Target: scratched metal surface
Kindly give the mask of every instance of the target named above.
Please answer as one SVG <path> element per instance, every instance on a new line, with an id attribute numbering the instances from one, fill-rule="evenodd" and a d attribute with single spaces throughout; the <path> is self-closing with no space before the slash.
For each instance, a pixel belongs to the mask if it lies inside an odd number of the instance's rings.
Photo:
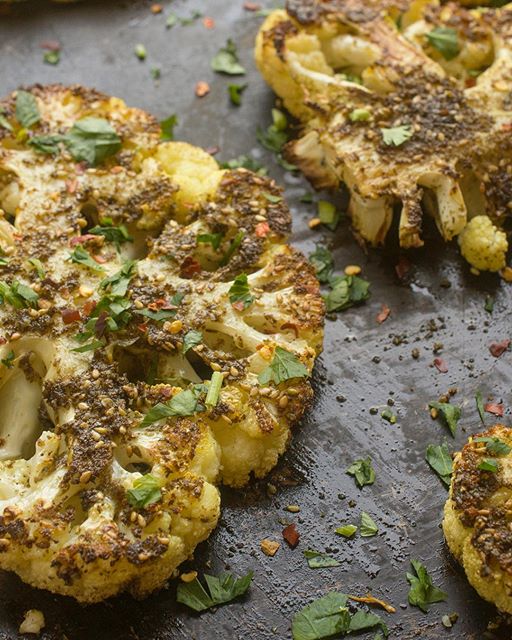
<path id="1" fill-rule="evenodd" d="M 175 603 L 174 586 L 141 603 L 124 597 L 91 607 L 29 588 L 12 575 L 0 574 L 0 639 L 14 639 L 25 609 L 40 608 L 47 617 L 43 640 L 114 640 L 242 639 L 260 640 L 289 638 L 292 613 L 332 588 L 360 596 L 369 590 L 396 605 L 396 615 L 383 614 L 394 638 L 442 638 L 481 639 L 495 611 L 478 598 L 448 555 L 439 526 L 446 492 L 423 460 L 426 444 L 441 442 L 447 433 L 427 415 L 426 404 L 451 387 L 458 387 L 456 401 L 464 406 L 461 429 L 453 447 L 480 427 L 473 399 L 477 388 L 508 404 L 512 380 L 511 353 L 494 360 L 488 350 L 489 343 L 510 336 L 511 291 L 494 277 L 471 277 L 453 247 L 441 246 L 434 230 L 428 231 L 427 248 L 410 256 L 414 265 L 405 284 L 395 276 L 396 251 L 363 253 L 344 224 L 334 234 L 309 231 L 307 221 L 313 214 L 312 206 L 298 201 L 308 187 L 302 178 L 286 175 L 255 142 L 256 126 L 267 126 L 273 98 L 253 66 L 251 49 L 260 20 L 242 9 L 242 0 L 173 0 L 172 9 L 184 17 L 196 9 L 216 18 L 216 28 L 208 32 L 201 23 L 165 30 L 165 15 L 151 15 L 148 3 L 92 2 L 69 6 L 48 5 L 41 0 L 20 5 L 0 18 L 0 94 L 6 94 L 21 84 L 56 82 L 90 85 L 164 117 L 176 111 L 180 120 L 177 137 L 205 147 L 219 146 L 221 160 L 253 151 L 269 166 L 271 175 L 285 185 L 294 216 L 294 242 L 308 253 L 321 238 L 332 243 L 338 268 L 359 263 L 372 284 L 372 298 L 366 305 L 326 322 L 325 350 L 315 374 L 316 401 L 272 478 L 279 491 L 269 498 L 265 481 L 241 491 L 223 491 L 223 516 L 217 531 L 199 550 L 193 568 L 217 572 L 226 568 L 240 574 L 253 568 L 255 575 L 249 597 L 198 617 Z M 226 87 L 231 80 L 211 73 L 208 61 L 229 36 L 233 38 L 249 71 L 241 109 L 229 106 Z M 434 606 L 428 615 L 406 605 L 408 588 L 405 578 L 410 556 L 423 560 L 437 584 L 449 593 L 448 602 Z M 346 541 L 334 535 L 333 528 L 344 522 L 357 522 L 362 509 L 373 515 L 381 531 L 375 538 Z M 296 522 L 301 535 L 300 547 L 292 551 L 284 544 L 273 559 L 262 555 L 258 542 L 265 537 L 281 538 L 281 521 Z M 344 471 L 355 458 L 371 455 L 377 472 L 377 483 L 360 492 Z M 338 568 L 310 570 L 301 552 L 306 549 L 326 550 L 343 562 Z M 62 42 L 62 61 L 56 68 L 43 64 L 40 41 L 52 39 Z M 399 420 L 394 426 L 369 412 L 370 407 L 383 408 L 391 397 Z M 432 366 L 434 342 L 441 342 L 449 371 L 442 375 Z M 194 95 L 194 84 L 201 79 L 211 83 L 211 94 L 200 101 Z M 441 615 L 457 611 L 460 619 L 450 632 L 442 627 Z M 378 325 L 375 316 L 384 302 L 393 310 L 386 324 Z M 149 56 L 143 64 L 134 57 L 133 47 L 144 42 Z M 487 294 L 496 295 L 495 313 L 491 316 L 483 309 Z M 161 66 L 161 80 L 156 84 L 149 73 L 152 66 Z M 300 504 L 301 512 L 293 515 L 283 509 L 288 504 Z M 511 632 L 504 630 L 491 637 L 511 638 Z M 410 356 L 414 346 L 421 352 L 418 361 Z"/>

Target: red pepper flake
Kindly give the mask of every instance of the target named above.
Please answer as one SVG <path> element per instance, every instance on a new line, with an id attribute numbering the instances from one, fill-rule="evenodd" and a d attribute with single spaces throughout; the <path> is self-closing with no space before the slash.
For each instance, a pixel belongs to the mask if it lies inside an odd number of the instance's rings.
<path id="1" fill-rule="evenodd" d="M 203 24 L 205 28 L 209 29 L 213 29 L 215 26 L 215 21 L 213 18 L 209 17 L 204 17 L 203 20 Z"/>
<path id="2" fill-rule="evenodd" d="M 395 268 L 396 273 L 399 279 L 402 280 L 407 276 L 412 266 L 412 264 L 409 259 L 404 256 L 401 256 Z"/>
<path id="3" fill-rule="evenodd" d="M 7 343 L 7 339 L 4 337 L 0 337 L 0 344 L 2 345 Z"/>
<path id="4" fill-rule="evenodd" d="M 97 304 L 97 302 L 93 300 L 88 300 L 83 306 L 83 312 L 86 317 L 89 317 L 95 308 Z"/>
<path id="5" fill-rule="evenodd" d="M 237 311 L 241 312 L 244 311 L 245 306 L 243 301 L 237 301 L 233 303 L 232 302 L 232 307 Z"/>
<path id="6" fill-rule="evenodd" d="M 243 8 L 247 11 L 256 12 L 254 11 L 259 11 L 261 8 L 261 4 L 254 2 L 246 1 L 248 2 L 244 2 Z"/>
<path id="7" fill-rule="evenodd" d="M 118 174 L 124 171 L 124 167 L 120 165 L 116 165 L 110 169 L 110 173 L 113 174 Z"/>
<path id="8" fill-rule="evenodd" d="M 104 256 L 92 254 L 94 255 L 90 256 L 99 264 L 105 264 L 108 260 Z"/>
<path id="9" fill-rule="evenodd" d="M 80 312 L 77 308 L 73 309 L 66 308 L 61 310 L 61 314 L 64 324 L 69 324 L 80 321 L 81 317 Z"/>
<path id="10" fill-rule="evenodd" d="M 220 147 L 218 146 L 213 146 L 205 148 L 206 153 L 207 153 L 210 155 L 215 156 L 220 151 Z"/>
<path id="11" fill-rule="evenodd" d="M 380 313 L 376 316 L 377 323 L 381 324 L 386 321 L 389 316 L 391 312 L 390 308 L 385 304 L 382 304 Z"/>
<path id="12" fill-rule="evenodd" d="M 501 418 L 504 414 L 504 405 L 501 403 L 497 404 L 493 403 L 487 403 L 484 407 L 485 411 Z"/>
<path id="13" fill-rule="evenodd" d="M 476 78 L 467 78 L 465 81 L 465 86 L 466 88 L 470 88 L 476 86 Z"/>
<path id="14" fill-rule="evenodd" d="M 267 235 L 270 231 L 270 227 L 268 223 L 269 222 L 261 222 L 256 225 L 255 229 L 255 233 L 257 237 L 262 238 L 267 236 Z"/>
<path id="15" fill-rule="evenodd" d="M 501 129 L 503 130 L 501 131 L 507 132 L 512 131 L 512 123 L 505 123 L 507 124 L 503 124 Z"/>
<path id="16" fill-rule="evenodd" d="M 435 358 L 434 361 L 434 365 L 438 370 L 439 372 L 444 373 L 448 372 L 448 367 L 445 361 L 441 358 Z"/>
<path id="17" fill-rule="evenodd" d="M 137 324 L 137 329 L 142 333 L 143 333 L 147 332 L 148 326 L 148 325 L 146 322 L 138 325 Z"/>
<path id="18" fill-rule="evenodd" d="M 187 256 L 182 263 L 180 267 L 180 276 L 184 278 L 192 278 L 196 274 L 201 272 L 202 268 L 200 264 L 196 259 L 191 256 Z"/>
<path id="19" fill-rule="evenodd" d="M 93 234 L 86 234 L 79 236 L 75 236 L 71 238 L 70 239 L 69 243 L 71 247 L 88 242 L 90 240 L 96 240 L 96 241 L 101 237 Z"/>
<path id="20" fill-rule="evenodd" d="M 196 83 L 195 90 L 195 95 L 200 98 L 201 98 L 207 95 L 210 91 L 210 87 L 208 83 L 204 81 L 200 81 Z"/>
<path id="21" fill-rule="evenodd" d="M 78 186 L 78 182 L 76 178 L 75 179 L 69 180 L 66 181 L 66 189 L 67 193 L 72 194 L 76 192 Z"/>
<path id="22" fill-rule="evenodd" d="M 283 537 L 290 547 L 293 549 L 297 546 L 299 542 L 300 536 L 299 532 L 297 530 L 294 522 L 283 529 L 282 533 Z"/>
<path id="23" fill-rule="evenodd" d="M 61 47 L 61 45 L 59 41 L 53 40 L 45 40 L 40 43 L 40 48 L 45 49 L 51 51 L 60 51 Z"/>
<path id="24" fill-rule="evenodd" d="M 155 4 L 152 4 L 150 9 L 151 11 L 151 13 L 155 14 L 155 15 L 160 13 L 163 11 L 163 7 L 162 5 L 158 3 L 153 3 Z"/>
<path id="25" fill-rule="evenodd" d="M 509 339 L 504 339 L 503 341 L 496 343 L 492 343 L 489 348 L 490 353 L 497 358 L 501 356 L 509 347 L 511 340 Z"/>

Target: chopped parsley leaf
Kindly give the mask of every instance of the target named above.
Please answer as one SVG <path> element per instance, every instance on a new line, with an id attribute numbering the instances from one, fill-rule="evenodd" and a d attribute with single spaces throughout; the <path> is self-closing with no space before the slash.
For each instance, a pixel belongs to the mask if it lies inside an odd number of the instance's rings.
<path id="1" fill-rule="evenodd" d="M 145 427 L 167 417 L 176 416 L 190 416 L 204 411 L 204 407 L 199 401 L 201 395 L 205 390 L 205 386 L 199 383 L 192 388 L 181 391 L 165 403 L 159 403 L 147 412 L 139 426 Z"/>
<path id="2" fill-rule="evenodd" d="M 500 439 L 496 437 L 478 437 L 473 439 L 473 442 L 482 442 L 486 444 L 486 448 L 487 452 L 491 455 L 501 456 L 508 455 L 512 451 L 512 447 Z"/>
<path id="3" fill-rule="evenodd" d="M 242 101 L 242 94 L 248 86 L 247 84 L 228 84 L 228 92 L 231 103 L 236 106 L 240 106 Z"/>
<path id="4" fill-rule="evenodd" d="M 461 48 L 460 47 L 457 30 L 449 27 L 436 27 L 427 34 L 428 43 L 441 53 L 444 58 L 449 61 L 456 57 L 460 52 Z"/>
<path id="5" fill-rule="evenodd" d="M 433 586 L 432 581 L 426 569 L 422 563 L 416 560 L 411 559 L 411 564 L 415 574 L 409 573 L 406 574 L 407 579 L 411 585 L 408 596 L 409 603 L 413 606 L 418 606 L 425 614 L 429 609 L 429 605 L 446 600 L 448 594 Z"/>
<path id="6" fill-rule="evenodd" d="M 330 280 L 334 266 L 334 260 L 331 252 L 326 248 L 318 245 L 314 252 L 309 257 L 309 261 L 315 269 L 318 280 L 322 283 L 326 283 Z"/>
<path id="7" fill-rule="evenodd" d="M 161 500 L 162 494 L 159 480 L 149 473 L 137 479 L 133 482 L 133 487 L 127 491 L 127 499 L 130 505 L 138 509 L 148 506 Z"/>
<path id="8" fill-rule="evenodd" d="M 266 384 L 272 381 L 277 385 L 284 381 L 291 379 L 307 377 L 309 374 L 308 368 L 302 363 L 296 355 L 278 346 L 275 350 L 273 359 L 269 366 L 260 373 L 258 377 L 259 384 Z"/>
<path id="9" fill-rule="evenodd" d="M 428 445 L 425 458 L 430 467 L 434 470 L 439 477 L 446 486 L 450 486 L 451 476 L 453 469 L 453 462 L 447 444 L 443 443 L 442 445 Z"/>
<path id="10" fill-rule="evenodd" d="M 121 244 L 128 242 L 133 242 L 133 238 L 129 234 L 125 225 L 114 226 L 113 224 L 107 224 L 107 221 L 103 220 L 102 225 L 98 225 L 90 229 L 88 233 L 95 235 L 103 236 L 107 242 L 113 242 L 118 250 L 119 250 Z"/>
<path id="11" fill-rule="evenodd" d="M 496 473 L 499 469 L 499 462 L 491 458 L 484 458 L 479 464 L 477 468 L 480 470 Z"/>
<path id="12" fill-rule="evenodd" d="M 342 536 L 346 538 L 350 538 L 354 536 L 358 529 L 358 527 L 352 524 L 346 524 L 348 525 L 343 525 L 335 529 L 335 533 Z"/>
<path id="13" fill-rule="evenodd" d="M 10 369 L 14 366 L 13 363 L 15 356 L 14 351 L 10 350 L 6 357 L 0 360 L 1 364 L 5 366 L 6 368 Z"/>
<path id="14" fill-rule="evenodd" d="M 15 110 L 16 118 L 23 128 L 27 129 L 40 121 L 41 117 L 37 102 L 34 96 L 27 91 L 19 90 L 16 96 Z"/>
<path id="15" fill-rule="evenodd" d="M 304 550 L 303 553 L 308 562 L 308 566 L 313 569 L 326 568 L 340 566 L 341 563 L 337 560 L 327 555 L 327 554 L 312 550 Z"/>
<path id="16" fill-rule="evenodd" d="M 244 273 L 237 275 L 228 292 L 229 298 L 231 303 L 236 309 L 240 311 L 244 310 L 250 306 L 254 300 L 254 296 L 251 295 L 248 280 L 248 276 Z"/>
<path id="17" fill-rule="evenodd" d="M 166 141 L 170 141 L 174 140 L 174 129 L 178 124 L 178 119 L 176 114 L 172 114 L 167 118 L 161 121 L 160 120 L 161 136 L 161 140 Z"/>
<path id="18" fill-rule="evenodd" d="M 376 478 L 375 472 L 373 468 L 371 458 L 367 457 L 366 459 L 358 459 L 350 465 L 346 471 L 347 474 L 353 476 L 358 487 L 361 488 L 366 485 L 370 485 L 374 483 Z"/>
<path id="19" fill-rule="evenodd" d="M 183 341 L 183 346 L 182 351 L 184 354 L 190 349 L 202 343 L 203 337 L 201 332 L 196 330 L 189 330 L 185 335 Z"/>
<path id="20" fill-rule="evenodd" d="M 461 416 L 461 409 L 457 406 L 449 403 L 429 402 L 429 407 L 437 410 L 439 416 L 441 416 L 442 420 L 449 429 L 453 437 L 455 437 L 458 421 Z"/>
<path id="21" fill-rule="evenodd" d="M 246 71 L 244 67 L 239 62 L 236 46 L 232 40 L 228 38 L 225 47 L 221 48 L 214 57 L 211 62 L 211 67 L 215 72 L 230 75 L 245 75 Z"/>
<path id="22" fill-rule="evenodd" d="M 198 243 L 210 244 L 216 252 L 219 248 L 223 238 L 223 234 L 219 233 L 206 233 L 202 234 L 198 234 L 196 239 Z"/>
<path id="23" fill-rule="evenodd" d="M 362 303 L 370 297 L 369 287 L 371 283 L 358 276 L 337 276 L 330 278 L 329 282 L 331 290 L 325 297 L 327 312 L 342 311 Z"/>
<path id="24" fill-rule="evenodd" d="M 376 524 L 369 514 L 363 512 L 361 513 L 360 534 L 363 537 L 371 537 L 375 536 L 378 532 L 378 528 Z"/>
<path id="25" fill-rule="evenodd" d="M 249 571 L 246 575 L 236 579 L 232 574 L 224 573 L 217 577 L 205 574 L 204 577 L 206 583 L 207 591 L 203 586 L 200 581 L 196 578 L 191 582 L 179 584 L 177 590 L 177 601 L 184 604 L 195 611 L 200 612 L 215 606 L 224 604 L 234 599 L 243 595 L 248 589 L 251 583 L 253 576 L 253 572 Z"/>
<path id="26" fill-rule="evenodd" d="M 413 130 L 409 125 L 405 125 L 391 128 L 381 128 L 382 138 L 385 145 L 390 146 L 400 146 L 409 140 L 413 135 Z"/>

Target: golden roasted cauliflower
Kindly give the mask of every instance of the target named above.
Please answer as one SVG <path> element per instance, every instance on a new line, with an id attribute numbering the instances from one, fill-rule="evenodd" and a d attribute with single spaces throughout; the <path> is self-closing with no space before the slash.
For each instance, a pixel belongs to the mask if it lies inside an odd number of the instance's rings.
<path id="1" fill-rule="evenodd" d="M 501 425 L 497 425 L 473 437 L 455 457 L 449 498 L 445 505 L 443 529 L 450 550 L 463 567 L 470 583 L 483 598 L 495 604 L 502 611 L 512 614 L 512 429 Z"/>
<path id="2" fill-rule="evenodd" d="M 284 243 L 290 227 L 290 213 L 275 182 L 245 170 L 223 171 L 205 151 L 180 142 L 161 142 L 159 126 L 150 115 L 91 89 L 56 86 L 36 86 L 16 92 L 0 104 L 0 568 L 16 571 L 25 582 L 90 603 L 126 590 L 141 598 L 161 586 L 215 527 L 220 512 L 216 481 L 238 486 L 270 470 L 289 440 L 291 426 L 299 419 L 313 394 L 308 379 L 322 341 L 323 304 L 315 275 L 303 256 Z"/>
<path id="3" fill-rule="evenodd" d="M 453 2 L 442 4 L 437 0 L 289 0 L 286 9 L 272 12 L 259 31 L 256 44 L 256 61 L 261 73 L 301 125 L 301 136 L 287 145 L 287 155 L 318 188 L 336 188 L 343 182 L 350 192 L 349 210 L 355 232 L 374 246 L 383 243 L 390 228 L 395 210 L 400 206 L 399 241 L 403 248 L 422 246 L 422 220 L 425 212 L 434 218 L 443 238 L 448 241 L 459 235 L 473 216 L 487 216 L 490 223 L 501 227 L 512 206 L 512 147 L 509 139 L 512 120 L 512 4 L 501 8 L 472 9 Z M 477 268 L 499 269 L 501 252 L 509 247 L 506 237 L 498 248 L 490 243 L 486 257 L 481 244 L 471 247 L 472 233 L 464 241 L 466 259 Z"/>

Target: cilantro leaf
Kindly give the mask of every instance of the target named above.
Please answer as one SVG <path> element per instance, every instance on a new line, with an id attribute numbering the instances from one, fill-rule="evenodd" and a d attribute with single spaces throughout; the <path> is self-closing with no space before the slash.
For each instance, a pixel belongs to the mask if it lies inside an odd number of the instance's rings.
<path id="1" fill-rule="evenodd" d="M 50 155 L 57 155 L 60 151 L 60 144 L 66 140 L 64 135 L 57 134 L 55 135 L 34 136 L 28 140 L 28 144 L 33 147 L 38 151 Z"/>
<path id="2" fill-rule="evenodd" d="M 232 256 L 236 253 L 242 242 L 244 237 L 244 231 L 239 231 L 236 235 L 232 240 L 227 250 L 220 263 L 220 266 L 224 266 L 227 265 Z"/>
<path id="3" fill-rule="evenodd" d="M 329 312 L 345 310 L 355 305 L 361 304 L 370 297 L 369 288 L 371 283 L 358 276 L 349 276 L 348 275 L 332 277 L 329 282 L 332 289 L 325 298 L 327 309 Z"/>
<path id="4" fill-rule="evenodd" d="M 351 617 L 349 631 L 352 632 L 357 632 L 374 628 L 379 627 L 384 635 L 384 638 L 388 636 L 389 632 L 387 627 L 380 617 L 376 613 L 359 610 Z"/>
<path id="5" fill-rule="evenodd" d="M 425 458 L 430 467 L 434 470 L 445 485 L 449 486 L 453 469 L 453 462 L 447 444 L 443 443 L 442 445 L 428 445 Z"/>
<path id="6" fill-rule="evenodd" d="M 391 128 L 381 128 L 382 138 L 385 145 L 390 146 L 400 146 L 409 140 L 413 135 L 413 130 L 409 125 L 405 125 Z"/>
<path id="7" fill-rule="evenodd" d="M 199 397 L 202 390 L 203 385 L 197 385 L 200 389 L 195 388 L 184 390 L 175 395 L 167 403 L 159 403 L 146 413 L 139 427 L 145 427 L 167 417 L 178 416 L 190 416 L 196 413 L 204 411 L 204 406 L 199 403 Z"/>
<path id="8" fill-rule="evenodd" d="M 178 124 L 178 119 L 176 114 L 172 114 L 167 118 L 161 121 L 160 120 L 161 136 L 161 140 L 166 141 L 170 141 L 174 140 L 174 129 Z"/>
<path id="9" fill-rule="evenodd" d="M 44 267 L 42 263 L 39 259 L 35 258 L 30 258 L 27 262 L 34 268 L 37 273 L 37 274 L 40 279 L 44 279 L 45 277 L 45 271 Z"/>
<path id="10" fill-rule="evenodd" d="M 103 272 L 105 269 L 92 258 L 87 250 L 82 247 L 83 246 L 78 245 L 69 256 L 68 259 L 72 261 L 73 263 L 80 264 L 89 268 L 94 271 Z"/>
<path id="11" fill-rule="evenodd" d="M 157 502 L 161 499 L 162 495 L 159 480 L 150 474 L 147 474 L 133 481 L 133 488 L 127 491 L 127 499 L 130 505 L 136 508 L 140 509 Z"/>
<path id="12" fill-rule="evenodd" d="M 211 62 L 211 67 L 215 72 L 230 75 L 245 75 L 246 71 L 243 66 L 239 62 L 236 46 L 232 40 L 228 38 L 225 47 L 221 48 L 214 57 Z"/>
<path id="13" fill-rule="evenodd" d="M 294 617 L 292 623 L 292 635 L 294 640 L 320 640 L 334 635 L 340 633 L 346 633 L 350 627 L 350 620 L 351 616 L 347 607 L 347 596 L 340 593 L 332 592 L 314 601 L 299 611 Z"/>
<path id="14" fill-rule="evenodd" d="M 95 350 L 104 346 L 105 346 L 105 341 L 96 339 L 80 347 L 74 348 L 70 350 L 74 352 L 81 353 L 90 351 Z"/>
<path id="15" fill-rule="evenodd" d="M 376 478 L 376 475 L 372 465 L 371 458 L 367 457 L 366 459 L 358 459 L 350 465 L 346 471 L 347 474 L 353 476 L 358 487 L 361 488 L 366 485 L 370 485 L 374 483 Z"/>
<path id="16" fill-rule="evenodd" d="M 512 450 L 512 448 L 508 444 L 496 437 L 478 437 L 473 439 L 473 442 L 482 442 L 486 444 L 486 449 L 488 453 L 492 455 L 501 456 L 508 455 Z"/>
<path id="17" fill-rule="evenodd" d="M 416 575 L 409 573 L 406 574 L 407 579 L 411 585 L 408 596 L 409 603 L 413 606 L 418 606 L 425 614 L 429 609 L 429 605 L 446 600 L 448 594 L 433 586 L 432 581 L 426 569 L 422 563 L 416 560 L 411 559 L 411 564 Z"/>
<path id="18" fill-rule="evenodd" d="M 436 27 L 427 34 L 428 43 L 441 53 L 444 58 L 449 61 L 456 57 L 460 52 L 461 48 L 460 47 L 457 30 L 449 27 Z"/>
<path id="19" fill-rule="evenodd" d="M 300 361 L 296 355 L 278 346 L 275 350 L 273 359 L 270 365 L 259 374 L 258 381 L 262 384 L 266 384 L 271 381 L 278 384 L 289 379 L 308 377 L 309 373 L 308 368 Z"/>
<path id="20" fill-rule="evenodd" d="M 37 102 L 34 96 L 27 91 L 19 90 L 16 97 L 15 110 L 16 118 L 23 128 L 27 129 L 40 121 L 41 117 Z"/>
<path id="21" fill-rule="evenodd" d="M 239 310 L 244 310 L 250 306 L 254 300 L 254 296 L 251 295 L 247 275 L 243 273 L 236 276 L 236 277 L 228 292 L 229 297 L 231 304 L 235 306 Z"/>
<path id="22" fill-rule="evenodd" d="M 216 252 L 219 248 L 223 238 L 223 234 L 219 233 L 207 233 L 203 234 L 199 234 L 196 239 L 198 243 L 210 244 Z"/>
<path id="23" fill-rule="evenodd" d="M 491 458 L 484 458 L 479 464 L 477 468 L 480 470 L 487 471 L 495 473 L 499 470 L 499 462 Z"/>
<path id="24" fill-rule="evenodd" d="M 103 236 L 107 242 L 113 242 L 118 250 L 119 250 L 121 244 L 128 242 L 133 242 L 133 238 L 129 234 L 126 226 L 122 224 L 118 226 L 111 225 L 106 225 L 104 220 L 103 222 L 104 227 L 99 225 L 90 229 L 88 233 L 95 235 Z"/>
<path id="25" fill-rule="evenodd" d="M 109 291 L 111 296 L 117 296 L 121 297 L 125 295 L 132 277 L 133 277 L 136 267 L 137 261 L 133 260 L 128 260 L 123 265 L 120 271 L 102 280 L 99 286 L 101 290 Z"/>
<path id="26" fill-rule="evenodd" d="M 183 346 L 182 351 L 184 354 L 190 349 L 202 343 L 203 337 L 202 332 L 195 330 L 189 330 L 185 335 L 183 339 Z"/>
<path id="27" fill-rule="evenodd" d="M 36 308 L 39 297 L 38 294 L 29 287 L 20 283 L 14 279 L 10 285 L 0 280 L 0 304 L 6 302 L 17 309 L 31 307 Z"/>
<path id="28" fill-rule="evenodd" d="M 304 550 L 303 553 L 308 562 L 308 566 L 313 569 L 322 568 L 327 568 L 341 565 L 339 561 L 327 555 L 327 554 L 312 550 Z"/>
<path id="29" fill-rule="evenodd" d="M 242 99 L 242 94 L 248 86 L 247 84 L 228 84 L 228 92 L 231 103 L 236 106 L 240 106 Z"/>
<path id="30" fill-rule="evenodd" d="M 357 526 L 350 524 L 346 524 L 348 525 L 343 525 L 335 529 L 335 533 L 342 536 L 346 538 L 350 538 L 353 537 L 356 532 L 357 532 L 358 528 Z"/>
<path id="31" fill-rule="evenodd" d="M 264 131 L 259 128 L 257 132 L 258 141 L 267 149 L 275 153 L 280 153 L 283 146 L 288 140 L 289 136 L 286 130 L 288 122 L 284 113 L 279 110 L 274 108 L 271 113 L 272 115 L 273 123 Z"/>
<path id="32" fill-rule="evenodd" d="M 366 512 L 362 512 L 361 516 L 360 531 L 360 535 L 363 537 L 371 537 L 375 536 L 378 532 L 378 528 L 376 524 L 372 518 Z"/>
<path id="33" fill-rule="evenodd" d="M 455 437 L 458 421 L 461 416 L 461 409 L 457 406 L 449 403 L 429 402 L 429 407 L 437 410 L 439 416 L 441 416 L 442 420 L 450 430 L 453 437 Z"/>
<path id="34" fill-rule="evenodd" d="M 326 248 L 318 245 L 315 250 L 309 257 L 309 261 L 315 269 L 318 280 L 322 283 L 328 282 L 331 277 L 334 266 L 334 260 L 330 251 Z"/>
<path id="35" fill-rule="evenodd" d="M 204 574 L 208 592 L 203 586 L 197 578 L 188 583 L 179 583 L 177 590 L 177 601 L 184 604 L 195 611 L 200 612 L 217 605 L 222 605 L 244 594 L 248 589 L 252 580 L 253 572 L 249 571 L 246 575 L 238 578 L 226 573 L 222 574 L 218 577 Z"/>
<path id="36" fill-rule="evenodd" d="M 95 166 L 99 164 L 109 157 L 118 152 L 121 147 L 121 139 L 112 126 L 106 119 L 89 116 L 76 121 L 71 129 L 66 135 L 64 141 L 73 158 L 78 162 L 83 161 L 87 162 L 90 166 Z"/>

